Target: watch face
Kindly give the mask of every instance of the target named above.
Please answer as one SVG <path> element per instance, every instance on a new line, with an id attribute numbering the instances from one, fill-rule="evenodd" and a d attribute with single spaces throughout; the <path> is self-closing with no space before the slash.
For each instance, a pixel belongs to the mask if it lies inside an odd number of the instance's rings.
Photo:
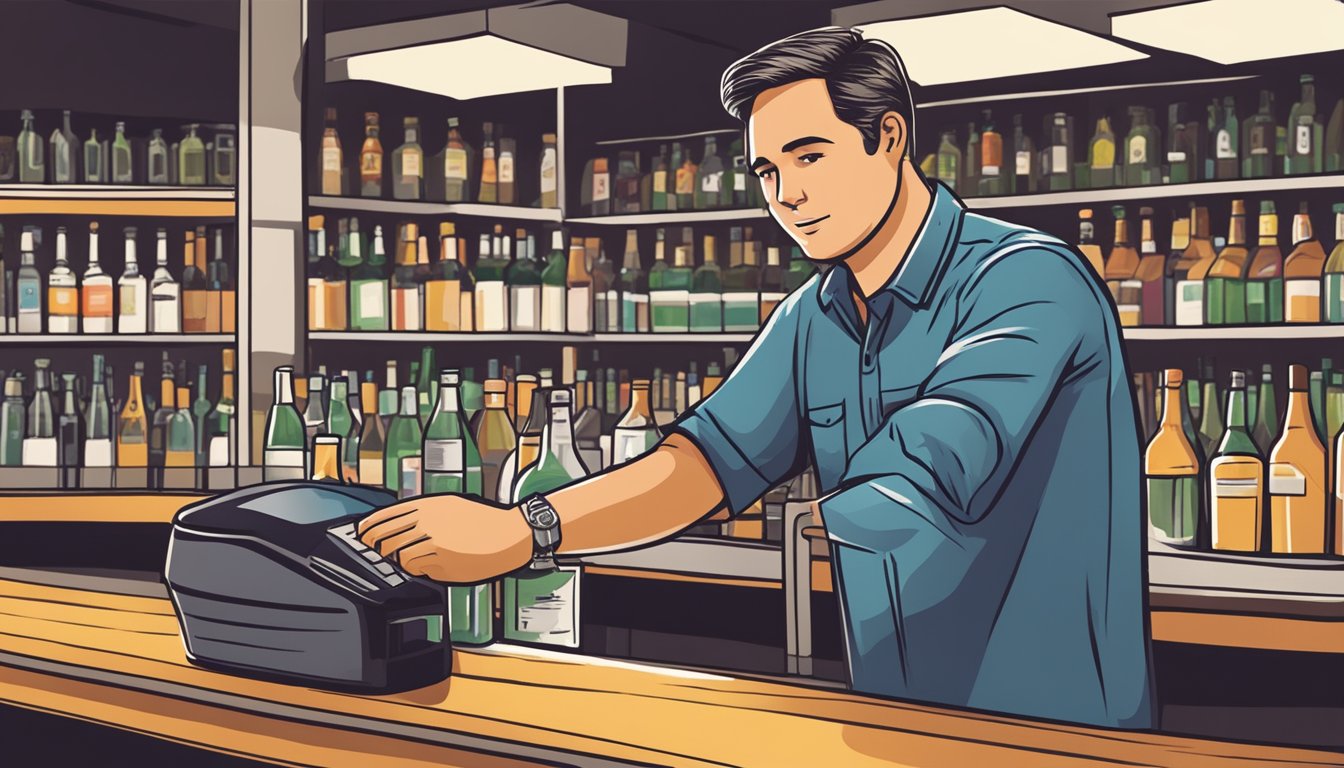
<path id="1" fill-rule="evenodd" d="M 533 514 L 533 518 L 534 524 L 544 527 L 549 527 L 555 524 L 557 520 L 555 513 L 549 509 L 542 509 Z"/>

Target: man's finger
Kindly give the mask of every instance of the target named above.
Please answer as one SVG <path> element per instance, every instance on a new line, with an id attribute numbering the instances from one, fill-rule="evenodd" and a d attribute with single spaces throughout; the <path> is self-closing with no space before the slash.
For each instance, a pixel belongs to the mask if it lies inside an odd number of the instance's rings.
<path id="1" fill-rule="evenodd" d="M 417 527 L 419 515 L 412 515 L 394 518 L 367 530 L 360 540 L 370 547 L 375 549 L 383 541 L 393 536 Z"/>
<path id="2" fill-rule="evenodd" d="M 356 528 L 357 534 L 362 540 L 372 529 L 398 519 L 404 518 L 417 512 L 418 506 L 407 504 L 397 504 L 372 513 L 359 521 Z"/>
<path id="3" fill-rule="evenodd" d="M 428 535 L 421 529 L 417 527 L 412 527 L 404 531 L 383 538 L 373 547 L 384 557 L 390 557 L 394 554 L 408 545 L 428 539 Z"/>
<path id="4" fill-rule="evenodd" d="M 432 541 L 426 540 L 412 544 L 398 552 L 397 559 L 402 568 L 412 575 L 427 575 L 427 569 L 435 563 L 435 557 L 439 552 L 439 548 Z"/>

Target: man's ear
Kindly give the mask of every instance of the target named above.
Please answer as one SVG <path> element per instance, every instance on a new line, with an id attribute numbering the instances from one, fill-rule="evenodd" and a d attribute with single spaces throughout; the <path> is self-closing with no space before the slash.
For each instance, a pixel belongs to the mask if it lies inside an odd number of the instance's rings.
<path id="1" fill-rule="evenodd" d="M 899 160 L 905 155 L 906 145 L 908 134 L 905 120 L 898 112 L 890 111 L 883 115 L 880 122 L 880 137 L 881 149 L 895 160 Z"/>

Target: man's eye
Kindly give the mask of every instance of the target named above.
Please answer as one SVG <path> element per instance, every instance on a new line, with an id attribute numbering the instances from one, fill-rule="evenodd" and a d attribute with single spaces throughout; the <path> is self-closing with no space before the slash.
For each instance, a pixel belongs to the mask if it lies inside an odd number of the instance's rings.
<path id="1" fill-rule="evenodd" d="M 768 169 L 763 169 L 757 173 L 757 177 L 763 180 L 768 180 L 773 178 L 775 172 L 773 168 Z"/>
<path id="2" fill-rule="evenodd" d="M 809 153 L 800 157 L 800 161 L 805 164 L 813 164 L 824 156 L 820 153 Z"/>

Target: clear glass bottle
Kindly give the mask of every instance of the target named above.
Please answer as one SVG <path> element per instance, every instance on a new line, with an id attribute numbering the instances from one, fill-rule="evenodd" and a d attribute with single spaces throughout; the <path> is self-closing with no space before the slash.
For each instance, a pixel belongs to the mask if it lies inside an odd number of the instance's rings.
<path id="1" fill-rule="evenodd" d="M 281 480 L 301 480 L 306 478 L 306 436 L 303 418 L 294 404 L 293 381 L 293 367 L 281 366 L 274 371 L 274 398 L 266 422 L 263 458 L 263 477 L 264 481 Z"/>
<path id="2" fill-rule="evenodd" d="M 1265 464 L 1258 448 L 1246 429 L 1245 381 L 1243 371 L 1234 371 L 1231 375 L 1231 385 L 1227 398 L 1227 427 L 1210 463 L 1212 547 L 1219 550 L 1252 552 L 1259 549 L 1263 522 Z"/>
<path id="3" fill-rule="evenodd" d="M 79 143 L 71 128 L 71 110 L 63 110 L 63 127 L 52 132 L 50 139 L 50 175 L 52 183 L 61 184 L 74 183 L 78 181 L 78 160 L 80 152 Z"/>
<path id="4" fill-rule="evenodd" d="M 80 312 L 82 316 L 83 332 L 91 334 L 105 334 L 113 332 L 113 282 L 111 277 L 102 270 L 99 260 L 98 241 L 99 222 L 94 221 L 89 224 L 88 266 L 83 276 L 83 283 L 80 289 Z"/>
<path id="5" fill-rule="evenodd" d="M 24 109 L 21 113 L 22 127 L 17 140 L 18 147 L 17 154 L 19 167 L 18 182 L 40 184 L 46 182 L 45 161 L 45 144 L 34 127 L 34 117 L 32 111 Z"/>
<path id="6" fill-rule="evenodd" d="M 304 411 L 302 415 L 305 433 L 305 445 L 311 444 L 314 437 L 320 432 L 326 431 L 327 414 L 326 409 L 326 381 L 324 376 L 318 374 L 307 377 L 307 394 Z"/>
<path id="7" fill-rule="evenodd" d="M 516 230 L 516 254 L 505 273 L 509 292 L 510 319 L 509 330 L 513 332 L 535 333 L 540 331 L 542 294 L 541 275 L 533 250 L 534 238 L 522 229 Z M 505 250 L 501 258 L 508 260 L 509 241 L 506 237 L 503 241 Z"/>
<path id="8" fill-rule="evenodd" d="M 125 134 L 125 123 L 119 120 L 115 125 L 115 131 L 111 149 L 111 174 L 112 182 L 116 184 L 134 184 L 134 178 L 131 145 Z"/>
<path id="9" fill-rule="evenodd" d="M 56 233 L 56 264 L 48 276 L 48 332 L 55 334 L 68 334 L 77 333 L 79 329 L 79 291 L 77 275 L 70 269 L 67 253 L 67 239 L 65 227 L 59 226 Z"/>
<path id="10" fill-rule="evenodd" d="M 613 436 L 612 451 L 613 465 L 619 465 L 645 454 L 657 445 L 661 436 L 653 415 L 650 399 L 650 381 L 646 379 L 637 379 L 632 382 L 630 407 L 616 425 Z"/>
<path id="11" fill-rule="evenodd" d="M 568 289 L 567 278 L 569 268 L 568 259 L 566 255 L 564 234 L 562 230 L 558 229 L 552 232 L 551 247 L 540 275 L 540 331 L 551 333 L 565 333 L 567 318 L 566 298 Z"/>
<path id="12" fill-rule="evenodd" d="M 110 401 L 104 378 L 104 356 L 100 354 L 93 354 L 93 381 L 87 410 L 84 434 L 83 459 L 84 466 L 97 467 L 111 467 L 113 462 Z"/>
<path id="13" fill-rule="evenodd" d="M 187 387 L 177 387 L 175 395 L 175 407 L 171 410 L 165 430 L 165 467 L 192 467 L 196 465 L 196 445 L 195 428 L 190 407 L 190 393 Z"/>
<path id="14" fill-rule="evenodd" d="M 593 331 L 594 304 L 593 277 L 589 270 L 587 260 L 587 251 L 581 238 L 571 237 L 565 281 L 566 291 L 566 331 L 572 334 L 587 334 Z"/>
<path id="15" fill-rule="evenodd" d="M 536 385 L 535 377 L 521 373 L 516 380 L 518 403 L 526 402 L 530 408 L 524 413 L 520 404 L 518 408 L 519 412 L 515 423 L 522 422 L 523 426 L 519 433 L 516 450 L 507 458 L 501 468 L 497 499 L 504 504 L 517 503 L 520 499 L 516 495 L 519 488 L 518 482 L 527 469 L 537 461 L 543 442 L 549 390 Z"/>
<path id="16" fill-rule="evenodd" d="M 423 186 L 424 164 L 423 150 L 419 142 L 419 118 L 411 116 L 403 119 L 404 135 L 404 143 L 393 152 L 393 195 L 396 200 L 420 200 L 423 196 Z"/>
<path id="17" fill-rule="evenodd" d="M 460 407 L 459 374 L 457 370 L 446 370 L 440 373 L 438 400 L 424 433 L 422 450 L 423 460 L 423 494 L 451 493 L 481 495 L 483 485 L 481 456 L 463 418 Z"/>
<path id="18" fill-rule="evenodd" d="M 181 287 L 169 270 L 167 250 L 167 234 L 165 229 L 159 228 L 156 233 L 156 266 L 150 286 L 150 292 L 152 308 L 152 321 L 150 330 L 155 333 L 181 333 Z"/>
<path id="19" fill-rule="evenodd" d="M 510 323 L 509 290 L 506 278 L 510 263 L 504 250 L 507 239 L 501 225 L 496 224 L 493 236 L 485 234 L 480 236 L 476 266 L 475 326 L 477 331 L 499 333 L 508 331 Z"/>
<path id="20" fill-rule="evenodd" d="M 350 271 L 350 325 L 353 331 L 387 331 L 389 327 L 389 290 L 382 228 L 380 224 L 375 227 L 371 254 Z M 361 240 L 357 231 L 357 220 L 352 220 L 350 238 L 351 258 L 362 255 L 356 252 L 360 247 Z"/>

